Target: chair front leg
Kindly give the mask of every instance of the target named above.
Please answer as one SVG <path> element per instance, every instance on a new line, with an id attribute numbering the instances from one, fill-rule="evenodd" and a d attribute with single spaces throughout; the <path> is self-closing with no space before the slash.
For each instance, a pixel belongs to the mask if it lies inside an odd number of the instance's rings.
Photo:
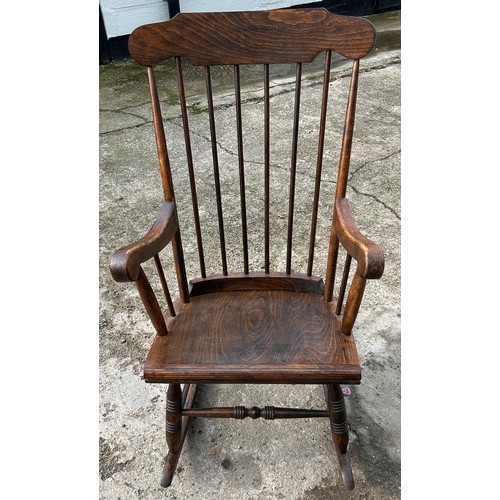
<path id="1" fill-rule="evenodd" d="M 349 433 L 344 397 L 342 390 L 339 384 L 327 384 L 325 387 L 325 393 L 328 410 L 330 414 L 330 422 L 332 435 L 332 439 L 336 448 L 340 464 L 343 481 L 347 488 L 354 489 L 354 481 L 352 472 L 350 456 L 348 451 Z"/>
<path id="2" fill-rule="evenodd" d="M 177 462 L 177 459 L 182 447 L 182 391 L 179 383 L 173 383 L 168 386 L 166 409 L 166 439 L 169 451 L 166 460 L 161 480 L 161 486 L 166 487 L 170 486 Z"/>

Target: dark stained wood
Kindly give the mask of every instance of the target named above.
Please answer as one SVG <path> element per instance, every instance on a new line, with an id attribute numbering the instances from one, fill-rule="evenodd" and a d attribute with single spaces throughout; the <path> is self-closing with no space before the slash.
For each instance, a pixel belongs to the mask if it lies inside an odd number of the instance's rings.
<path id="1" fill-rule="evenodd" d="M 172 250 L 174 258 L 174 262 L 177 276 L 180 298 L 183 303 L 189 302 L 189 292 L 186 272 L 184 260 L 182 243 L 181 239 L 180 230 L 177 231 L 172 242 Z"/>
<path id="2" fill-rule="evenodd" d="M 164 487 L 167 487 L 171 484 L 180 454 L 184 443 L 188 428 L 190 417 L 182 415 L 180 437 L 178 444 L 177 453 L 169 453 L 166 458 L 160 484 Z M 194 403 L 194 399 L 197 387 L 196 384 L 185 384 L 182 394 L 182 409 L 190 409 Z"/>
<path id="3" fill-rule="evenodd" d="M 175 454 L 179 451 L 182 425 L 182 391 L 179 383 L 171 383 L 168 388 L 166 404 L 166 437 L 169 447 L 170 453 Z"/>
<path id="4" fill-rule="evenodd" d="M 140 264 L 152 258 L 160 252 L 173 238 L 178 228 L 178 224 L 176 208 L 174 202 L 163 202 L 160 207 L 160 211 L 158 216 L 152 227 L 144 237 L 114 252 L 111 259 L 110 266 L 110 270 L 113 277 L 116 281 L 133 281 L 137 280 L 141 271 Z"/>
<path id="5" fill-rule="evenodd" d="M 327 384 L 325 388 L 327 404 L 330 418 L 332 435 L 334 443 L 339 452 L 343 454 L 346 453 L 349 439 L 349 435 L 344 398 L 340 384 Z"/>
<path id="6" fill-rule="evenodd" d="M 383 252 L 380 247 L 367 238 L 360 232 L 352 214 L 348 200 L 345 198 L 336 198 L 334 208 L 334 223 L 335 233 L 342 245 L 347 251 L 358 263 L 358 271 L 361 276 L 368 279 L 376 279 L 381 277 L 384 269 L 384 257 Z"/>
<path id="7" fill-rule="evenodd" d="M 244 269 L 245 274 L 249 273 L 248 240 L 248 231 L 246 207 L 245 177 L 244 170 L 243 136 L 242 123 L 241 91 L 240 76 L 240 70 L 239 65 L 234 65 L 235 96 L 236 121 L 237 131 L 238 165 L 239 173 L 241 209 L 242 231 L 243 247 Z"/>
<path id="8" fill-rule="evenodd" d="M 327 266 L 325 274 L 325 278 L 324 297 L 326 301 L 331 302 L 333 299 L 333 292 L 335 280 L 335 275 L 337 267 L 338 254 L 339 248 L 339 241 L 335 233 L 334 227 L 332 223 L 329 246 L 328 255 Z"/>
<path id="9" fill-rule="evenodd" d="M 166 279 L 164 273 L 162 265 L 158 254 L 154 256 L 154 260 L 157 271 L 167 304 L 169 310 L 170 316 L 175 316 L 175 311 Z"/>
<path id="10" fill-rule="evenodd" d="M 149 316 L 158 335 L 163 336 L 167 335 L 168 331 L 166 323 L 156 297 L 146 276 L 141 267 L 140 272 L 138 277 L 135 281 L 139 294 Z"/>
<path id="11" fill-rule="evenodd" d="M 161 110 L 153 68 L 149 67 L 147 69 L 149 82 L 151 105 L 152 103 L 152 112 L 158 156 L 159 165 L 165 201 L 174 201 L 175 199 L 170 167 L 170 164 L 162 119 Z"/>
<path id="12" fill-rule="evenodd" d="M 366 283 L 366 279 L 360 276 L 359 272 L 355 272 L 346 303 L 342 320 L 341 328 L 341 332 L 346 335 L 350 335 L 356 319 L 363 296 Z"/>
<path id="13" fill-rule="evenodd" d="M 200 222 L 198 202 L 194 169 L 190 135 L 187 109 L 184 85 L 181 59 L 176 56 L 176 66 L 180 106 L 183 124 L 184 139 L 185 143 L 187 164 L 189 174 L 189 178 L 192 200 L 193 211 L 196 234 L 199 258 L 201 277 L 206 277 L 204 254 Z"/>
<path id="14" fill-rule="evenodd" d="M 287 9 L 274 11 L 180 14 L 170 21 L 146 25 L 135 29 L 128 39 L 129 52 L 137 63 L 147 66 L 154 65 L 170 57 L 179 56 L 189 60 L 194 66 L 219 65 L 311 62 L 318 53 L 327 50 L 332 50 L 347 57 L 355 59 L 363 57 L 372 49 L 375 39 L 375 31 L 371 23 L 363 19 L 332 14 L 325 9 Z"/>
<path id="15" fill-rule="evenodd" d="M 118 281 L 135 281 L 143 303 L 157 333 L 146 360 L 143 376 L 148 383 L 170 383 L 167 399 L 166 437 L 169 450 L 161 481 L 163 487 L 171 484 L 191 417 L 250 418 L 257 419 L 329 417 L 344 482 L 349 489 L 354 485 L 348 449 L 348 427 L 342 391 L 339 384 L 359 384 L 361 377 L 361 368 L 352 332 L 362 299 L 367 279 L 380 278 L 384 267 L 383 251 L 362 234 L 355 223 L 346 196 L 353 137 L 360 59 L 371 50 L 375 37 L 374 27 L 364 19 L 334 15 L 323 9 L 285 9 L 273 11 L 180 14 L 170 21 L 143 26 L 133 32 L 129 40 L 130 53 L 138 63 L 147 66 L 154 126 L 164 199 L 157 220 L 145 237 L 113 253 L 110 266 L 113 278 Z M 271 138 L 270 64 L 296 64 L 296 83 L 291 149 L 285 272 L 272 272 L 270 251 L 271 219 Z M 206 276 L 205 262 L 196 189 L 183 70 L 186 59 L 194 65 L 204 66 L 209 128 L 203 135 L 211 145 L 216 203 L 223 273 Z M 169 57 L 175 57 L 186 157 L 179 167 L 188 169 L 200 264 L 200 277 L 195 276 L 188 284 L 169 156 L 157 88 L 152 66 Z M 263 64 L 264 218 L 263 266 L 256 272 L 250 271 L 248 236 L 253 229 L 247 220 L 246 191 L 240 68 L 244 64 Z M 345 117 L 324 284 L 322 277 L 313 275 L 315 244 L 328 108 L 332 52 L 354 59 Z M 227 196 L 240 196 L 243 249 L 243 271 L 228 269 L 228 258 L 233 250 L 225 235 L 225 227 L 235 214 L 225 215 L 222 198 L 211 65 L 232 65 L 234 70 L 235 135 L 237 144 L 239 182 Z M 302 64 L 311 61 L 323 50 L 325 54 L 324 70 L 309 241 L 294 241 L 294 207 L 296 190 L 301 189 L 296 173 L 299 150 Z M 281 383 L 325 384 L 326 410 L 266 407 L 243 407 L 193 408 L 196 383 Z M 173 304 L 158 253 L 170 242 L 172 247 L 180 297 Z M 140 264 L 154 258 L 170 312 L 163 312 Z M 308 246 L 307 273 L 292 272 L 292 244 Z M 333 292 L 340 244 L 347 252 L 346 265 L 337 298 Z M 349 287 L 348 278 L 352 258 L 358 263 Z M 251 204 L 263 202 L 248 188 Z"/>
<path id="16" fill-rule="evenodd" d="M 348 452 L 349 432 L 347 417 L 343 393 L 339 384 L 328 384 L 324 386 L 327 405 L 330 415 L 330 420 L 332 437 L 339 459 L 342 471 L 343 481 L 347 488 L 352 490 L 354 487 L 354 482 L 350 460 Z"/>
<path id="17" fill-rule="evenodd" d="M 180 454 L 184 443 L 188 428 L 190 416 L 182 415 L 180 423 L 180 432 L 174 445 L 175 453 L 170 450 L 166 458 L 160 484 L 164 487 L 167 487 L 171 484 Z M 182 393 L 182 408 L 187 410 L 191 408 L 194 402 L 197 387 L 196 384 L 185 384 Z M 169 418 L 167 408 L 167 419 Z M 167 440 L 169 439 L 167 429 Z M 175 419 L 178 418 L 176 414 Z"/>
<path id="18" fill-rule="evenodd" d="M 337 304 L 335 312 L 336 315 L 340 315 L 342 308 L 346 289 L 349 275 L 351 262 L 352 258 L 350 254 L 347 254 L 346 256 L 343 273 L 337 300 Z"/>
<path id="19" fill-rule="evenodd" d="M 209 115 L 210 130 L 212 153 L 214 173 L 214 179 L 216 195 L 217 211 L 221 252 L 223 275 L 228 275 L 225 237 L 224 228 L 221 191 L 219 165 L 217 147 L 218 146 L 216 134 L 215 119 L 213 101 L 210 66 L 205 66 L 205 77 L 207 98 Z"/>
<path id="20" fill-rule="evenodd" d="M 226 277 L 222 275 L 215 275 L 209 276 L 205 279 L 195 279 L 190 281 L 191 289 L 190 295 L 194 296 L 210 293 L 242 291 L 263 290 L 280 290 L 310 293 L 320 295 L 323 293 L 323 282 L 321 278 L 317 277 L 308 277 L 304 274 L 294 273 L 287 275 L 285 273 L 275 272 L 264 274 L 255 272 L 247 274 L 241 273 L 233 273 Z"/>
<path id="21" fill-rule="evenodd" d="M 351 79 L 345 118 L 343 136 L 339 163 L 336 190 L 336 197 L 344 198 L 346 194 L 348 176 L 354 127 L 357 93 L 359 70 L 359 60 L 354 60 L 353 65 Z"/>
<path id="22" fill-rule="evenodd" d="M 264 227 L 264 263 L 265 273 L 269 275 L 270 269 L 270 105 L 269 72 L 269 64 L 265 64 L 264 67 Z"/>
<path id="23" fill-rule="evenodd" d="M 176 307 L 178 316 L 168 319 L 169 336 L 156 337 L 147 358 L 144 373 L 147 382 L 173 382 L 284 383 L 324 383 L 331 381 L 346 383 L 359 383 L 361 372 L 356 348 L 352 337 L 341 335 L 339 322 L 333 313 L 333 304 L 324 301 L 321 295 L 278 290 L 274 291 L 252 291 L 225 293 L 215 293 L 192 297 L 190 303 Z"/>
<path id="24" fill-rule="evenodd" d="M 318 140 L 317 162 L 314 193 L 312 213 L 311 224 L 307 273 L 308 277 L 312 275 L 314 250 L 318 212 L 322 167 L 323 161 L 324 143 L 326 127 L 326 118 L 327 112 L 330 81 L 331 51 L 326 51 L 325 56 L 323 86 L 319 133 Z"/>
<path id="25" fill-rule="evenodd" d="M 290 173 L 289 200 L 288 217 L 287 248 L 286 267 L 286 273 L 290 275 L 291 271 L 292 242 L 293 234 L 294 206 L 296 175 L 297 155 L 299 123 L 301 87 L 302 63 L 297 63 L 296 68 L 295 98 L 294 109 L 292 140 L 291 164 Z"/>
<path id="26" fill-rule="evenodd" d="M 171 174 L 170 164 L 164 129 L 156 83 L 152 66 L 147 68 L 154 127 L 163 192 L 165 201 L 170 202 L 175 201 L 174 191 Z M 183 303 L 189 301 L 189 297 L 185 267 L 184 262 L 180 231 L 178 228 L 172 242 L 172 246 L 180 294 Z M 111 271 L 113 275 L 113 259 L 112 257 L 111 267 Z"/>
<path id="27" fill-rule="evenodd" d="M 243 419 L 249 417 L 252 419 L 262 418 L 268 420 L 298 418 L 307 418 L 330 417 L 328 410 L 319 410 L 287 408 L 283 408 L 271 406 L 266 406 L 263 408 L 256 407 L 248 408 L 242 406 L 229 407 L 195 408 L 183 411 L 183 415 L 194 417 L 219 418 L 226 418 Z"/>

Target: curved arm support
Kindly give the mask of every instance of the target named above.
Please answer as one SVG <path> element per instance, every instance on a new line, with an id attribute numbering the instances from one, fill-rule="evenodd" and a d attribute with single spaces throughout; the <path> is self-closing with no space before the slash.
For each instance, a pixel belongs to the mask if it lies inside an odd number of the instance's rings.
<path id="1" fill-rule="evenodd" d="M 357 271 L 360 277 L 367 279 L 377 279 L 382 276 L 384 268 L 384 256 L 381 248 L 363 235 L 359 230 L 352 214 L 348 200 L 345 198 L 336 198 L 334 209 L 334 225 L 335 233 L 345 250 L 358 262 Z"/>
<path id="2" fill-rule="evenodd" d="M 161 251 L 173 238 L 178 228 L 178 222 L 176 208 L 174 202 L 163 202 L 158 216 L 152 227 L 144 237 L 131 244 L 124 247 L 114 252 L 111 258 L 110 265 L 110 270 L 114 280 L 119 282 L 134 281 L 138 280 L 141 271 L 140 264 L 148 260 Z"/>

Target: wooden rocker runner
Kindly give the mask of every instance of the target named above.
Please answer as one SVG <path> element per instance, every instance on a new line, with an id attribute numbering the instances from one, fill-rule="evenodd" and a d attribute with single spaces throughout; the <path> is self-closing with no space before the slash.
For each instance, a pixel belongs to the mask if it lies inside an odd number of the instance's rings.
<path id="1" fill-rule="evenodd" d="M 353 132 L 360 59 L 369 53 L 375 41 L 375 30 L 367 20 L 331 14 L 324 9 L 293 9 L 274 11 L 180 14 L 170 21 L 138 27 L 129 38 L 129 50 L 136 62 L 147 67 L 155 133 L 164 198 L 156 222 L 143 238 L 115 252 L 110 265 L 112 276 L 117 282 L 134 281 L 157 334 L 145 362 L 144 377 L 147 382 L 168 384 L 166 427 L 168 451 L 161 482 L 165 487 L 171 484 L 191 417 L 273 419 L 328 417 L 345 485 L 352 489 L 354 485 L 348 449 L 349 432 L 341 384 L 360 384 L 361 368 L 352 332 L 367 280 L 379 278 L 383 274 L 384 258 L 381 249 L 360 233 L 351 212 L 346 193 Z M 272 271 L 270 258 L 271 148 L 270 64 L 291 64 L 296 68 L 293 123 L 291 134 L 291 157 L 285 160 L 290 170 L 285 272 Z M 303 272 L 292 271 L 292 242 L 298 148 L 302 65 L 324 52 L 324 73 L 318 121 L 317 159 L 311 170 L 316 172 L 309 227 L 310 241 L 301 241 L 308 249 L 308 265 Z M 200 274 L 188 283 L 171 168 L 153 67 L 169 58 L 175 58 L 186 155 L 180 168 L 187 167 L 199 260 Z M 204 67 L 208 108 L 206 136 L 211 139 L 211 146 L 206 153 L 212 158 L 214 190 L 221 264 L 220 274 L 207 274 L 195 175 L 183 73 L 185 64 Z M 247 206 L 240 73 L 240 65 L 262 65 L 264 199 L 252 198 L 252 203 L 263 203 L 263 269 L 251 270 L 249 263 Z M 312 274 L 325 141 L 332 52 L 353 60 L 335 193 L 332 203 L 331 232 L 324 278 Z M 223 191 L 216 123 L 217 108 L 213 97 L 211 66 L 231 65 L 234 72 L 235 133 L 238 155 L 238 179 L 235 196 L 239 196 L 243 263 L 242 269 L 230 270 L 225 230 L 229 217 L 223 210 Z M 197 383 L 212 384 L 320 384 L 324 386 L 326 404 L 324 409 L 292 409 L 269 406 L 248 408 L 244 407 L 197 408 L 193 405 Z M 172 248 L 179 293 L 175 301 L 171 298 L 159 254 L 167 245 Z M 154 261 L 166 303 L 163 309 L 146 276 L 143 264 L 150 259 Z M 347 258 L 337 292 L 333 293 L 340 245 Z M 353 258 L 357 266 L 350 271 Z"/>

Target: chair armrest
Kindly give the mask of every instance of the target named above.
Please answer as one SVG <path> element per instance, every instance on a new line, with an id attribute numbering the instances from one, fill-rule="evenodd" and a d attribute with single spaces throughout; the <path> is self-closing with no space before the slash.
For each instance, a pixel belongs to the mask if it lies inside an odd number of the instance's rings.
<path id="1" fill-rule="evenodd" d="M 359 230 L 352 214 L 348 200 L 345 198 L 338 198 L 335 200 L 334 213 L 334 226 L 336 235 L 342 245 L 346 250 L 358 263 L 358 273 L 362 278 L 369 279 L 376 279 L 382 276 L 384 268 L 384 256 L 381 248 L 363 235 Z"/>
<path id="2" fill-rule="evenodd" d="M 135 281 L 139 278 L 141 269 L 140 264 L 148 260 L 161 251 L 173 238 L 178 228 L 178 222 L 175 202 L 163 202 L 160 208 L 160 211 L 152 227 L 146 235 L 137 241 L 114 252 L 111 258 L 110 265 L 110 269 L 113 279 L 118 282 Z"/>

